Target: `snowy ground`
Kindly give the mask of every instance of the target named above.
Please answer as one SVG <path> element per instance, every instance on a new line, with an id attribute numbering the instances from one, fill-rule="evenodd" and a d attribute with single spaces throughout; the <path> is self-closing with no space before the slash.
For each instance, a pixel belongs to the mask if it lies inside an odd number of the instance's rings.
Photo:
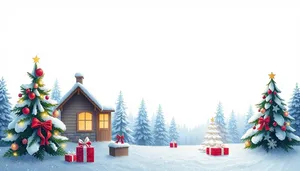
<path id="1" fill-rule="evenodd" d="M 266 153 L 260 149 L 250 150 L 243 150 L 243 144 L 235 144 L 229 145 L 230 151 L 230 156 L 220 156 L 216 157 L 207 155 L 198 150 L 199 146 L 180 146 L 176 149 L 171 149 L 167 147 L 155 147 L 129 146 L 129 157 L 118 157 L 116 158 L 108 155 L 108 143 L 92 143 L 96 150 L 95 159 L 95 163 L 69 163 L 64 161 L 64 157 L 55 157 L 47 156 L 42 162 L 30 156 L 26 156 L 14 158 L 4 158 L 0 157 L 0 170 L 3 171 L 59 171 L 111 171 L 250 171 L 254 170 L 267 171 L 292 171 L 299 170 L 300 164 L 300 146 L 296 147 L 294 151 L 287 153 L 281 150 L 268 153 Z M 75 151 L 76 143 L 69 143 L 66 148 L 66 151 Z M 8 147 L 0 147 L 0 155 L 2 156 Z"/>

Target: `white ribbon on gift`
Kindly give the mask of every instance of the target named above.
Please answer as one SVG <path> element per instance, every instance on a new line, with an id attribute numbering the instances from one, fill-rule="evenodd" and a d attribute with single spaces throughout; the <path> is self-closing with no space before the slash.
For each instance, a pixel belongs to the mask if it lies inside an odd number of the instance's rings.
<path id="1" fill-rule="evenodd" d="M 78 144 L 83 147 L 83 162 L 87 162 L 87 147 L 90 147 L 91 143 L 88 137 L 86 137 L 84 141 L 80 139 L 79 138 Z"/>
<path id="2" fill-rule="evenodd" d="M 75 156 L 73 155 L 77 154 L 73 151 L 74 152 L 68 151 L 68 154 L 66 154 L 72 156 L 72 163 L 75 159 Z"/>

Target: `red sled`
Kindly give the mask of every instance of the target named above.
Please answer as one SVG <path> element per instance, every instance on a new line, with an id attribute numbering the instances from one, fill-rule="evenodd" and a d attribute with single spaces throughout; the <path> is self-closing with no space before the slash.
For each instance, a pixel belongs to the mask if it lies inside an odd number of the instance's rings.
<path id="1" fill-rule="evenodd" d="M 214 156 L 229 155 L 229 148 L 225 147 L 224 148 L 218 147 L 207 147 L 206 150 L 206 154 Z"/>

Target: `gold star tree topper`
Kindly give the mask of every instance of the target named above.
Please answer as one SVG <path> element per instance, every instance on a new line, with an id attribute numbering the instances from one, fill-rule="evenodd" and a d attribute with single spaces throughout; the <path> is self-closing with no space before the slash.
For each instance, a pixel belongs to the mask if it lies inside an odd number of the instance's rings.
<path id="1" fill-rule="evenodd" d="M 212 117 L 211 120 L 211 122 L 214 122 L 214 117 Z"/>
<path id="2" fill-rule="evenodd" d="M 33 58 L 34 62 L 34 63 L 38 63 L 40 58 L 37 56 L 36 56 Z"/>
<path id="3" fill-rule="evenodd" d="M 274 79 L 276 74 L 275 75 L 272 71 L 271 74 L 269 74 L 270 79 Z"/>

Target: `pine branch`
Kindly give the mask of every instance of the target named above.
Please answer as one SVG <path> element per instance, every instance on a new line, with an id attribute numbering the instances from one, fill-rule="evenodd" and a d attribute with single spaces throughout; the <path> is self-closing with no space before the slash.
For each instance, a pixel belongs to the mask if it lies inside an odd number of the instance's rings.
<path id="1" fill-rule="evenodd" d="M 35 76 L 28 72 L 27 71 L 28 76 L 32 79 L 35 79 Z"/>

